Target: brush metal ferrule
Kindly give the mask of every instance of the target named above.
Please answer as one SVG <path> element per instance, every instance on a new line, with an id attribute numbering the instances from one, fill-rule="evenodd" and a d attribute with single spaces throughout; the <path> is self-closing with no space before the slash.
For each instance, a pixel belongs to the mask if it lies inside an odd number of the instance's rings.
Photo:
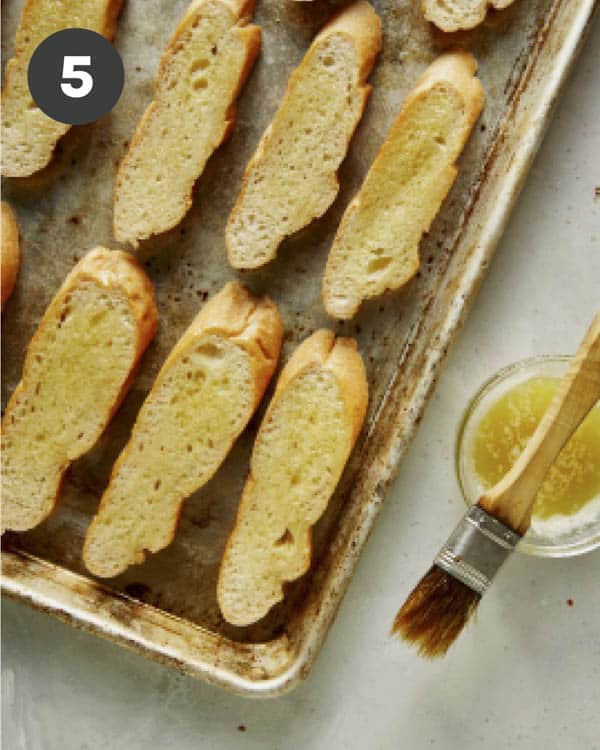
<path id="1" fill-rule="evenodd" d="M 485 592 L 497 572 L 522 537 L 479 506 L 474 504 L 454 530 L 434 561 L 436 565 L 481 595 Z"/>

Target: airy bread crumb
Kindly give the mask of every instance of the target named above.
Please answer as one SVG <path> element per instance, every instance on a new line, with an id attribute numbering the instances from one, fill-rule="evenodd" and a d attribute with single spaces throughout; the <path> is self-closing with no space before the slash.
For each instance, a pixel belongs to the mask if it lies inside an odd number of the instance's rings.
<path id="1" fill-rule="evenodd" d="M 117 240 L 135 245 L 141 240 L 175 227 L 191 207 L 193 187 L 214 150 L 226 139 L 233 127 L 235 116 L 235 101 L 251 69 L 260 48 L 260 28 L 246 23 L 253 9 L 253 0 L 196 0 L 189 7 L 162 57 L 157 78 L 154 98 L 139 123 L 128 151 L 117 170 L 114 202 L 114 230 Z"/>
<path id="2" fill-rule="evenodd" d="M 337 231 L 327 262 L 323 283 L 323 298 L 327 311 L 333 318 L 348 319 L 354 316 L 363 300 L 400 288 L 412 278 L 419 268 L 419 246 L 423 233 L 428 230 L 457 174 L 456 162 L 483 107 L 483 90 L 475 75 L 476 63 L 471 53 L 456 51 L 441 55 L 426 71 L 405 102 L 359 191 L 347 208 Z"/>
<path id="3" fill-rule="evenodd" d="M 50 304 L 28 348 L 22 378 L 7 406 L 2 425 L 2 529 L 21 531 L 33 528 L 50 514 L 56 504 L 63 475 L 70 464 L 94 445 L 129 389 L 141 355 L 153 337 L 157 326 L 157 312 L 151 282 L 130 255 L 97 247 L 75 266 Z"/>
<path id="4" fill-rule="evenodd" d="M 273 397 L 260 427 L 253 450 L 249 476 L 245 485 L 234 528 L 228 541 L 220 568 L 217 590 L 218 603 L 225 620 L 236 625 L 247 625 L 261 619 L 283 596 L 283 584 L 299 577 L 309 569 L 311 558 L 311 528 L 322 515 L 336 487 L 364 420 L 368 397 L 368 389 L 363 362 L 353 339 L 336 339 L 331 331 L 319 330 L 303 342 L 294 353 L 282 372 Z"/>
<path id="5" fill-rule="evenodd" d="M 514 0 L 423 0 L 422 5 L 424 16 L 442 30 L 448 32 L 471 29 L 478 25 L 485 19 L 488 9 L 501 10 L 511 5 Z"/>
<path id="6" fill-rule="evenodd" d="M 282 240 L 323 214 L 333 202 L 339 190 L 337 171 L 347 152 L 350 140 L 364 110 L 371 88 L 365 83 L 380 47 L 381 39 L 381 22 L 370 4 L 364 0 L 356 0 L 334 17 L 315 38 L 299 66 L 293 73 L 278 111 L 262 138 L 245 172 L 242 189 L 228 222 L 226 236 L 230 264 L 236 268 L 256 268 L 273 259 Z"/>

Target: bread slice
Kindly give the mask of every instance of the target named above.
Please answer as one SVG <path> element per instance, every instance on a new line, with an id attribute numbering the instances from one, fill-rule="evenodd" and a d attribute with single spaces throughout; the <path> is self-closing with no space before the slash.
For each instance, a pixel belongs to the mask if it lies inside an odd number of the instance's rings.
<path id="1" fill-rule="evenodd" d="M 122 161 L 117 174 L 114 201 L 114 230 L 116 239 L 136 246 L 138 241 L 163 232 L 177 225 L 191 207 L 193 186 L 213 151 L 226 139 L 233 127 L 235 115 L 235 101 L 260 50 L 260 27 L 246 25 L 253 10 L 254 0 L 196 0 L 189 7 L 168 46 L 160 63 L 154 99 L 144 114 L 135 132 L 128 152 Z"/>
<path id="2" fill-rule="evenodd" d="M 12 293 L 15 284 L 19 266 L 20 256 L 19 231 L 15 214 L 7 203 L 3 201 L 1 205 L 1 229 L 0 252 L 0 296 L 2 309 Z"/>
<path id="3" fill-rule="evenodd" d="M 115 576 L 132 564 L 143 562 L 148 551 L 158 552 L 173 540 L 184 500 L 212 477 L 253 415 L 273 374 L 279 357 L 283 329 L 277 306 L 267 298 L 255 299 L 238 283 L 229 283 L 205 305 L 169 355 L 140 411 L 128 443 L 115 464 L 109 485 L 102 498 L 99 510 L 88 530 L 84 547 L 84 561 L 89 571 L 101 577 Z"/>
<path id="4" fill-rule="evenodd" d="M 259 430 L 253 451 L 249 476 L 245 485 L 234 528 L 227 543 L 219 574 L 217 596 L 221 611 L 226 620 L 235 625 L 247 625 L 261 619 L 283 596 L 283 584 L 299 577 L 309 569 L 311 558 L 311 528 L 322 515 L 337 484 L 364 421 L 368 397 L 368 389 L 363 362 L 353 339 L 336 339 L 331 331 L 319 330 L 303 342 L 294 353 L 280 376 L 275 392 Z"/>
<path id="5" fill-rule="evenodd" d="M 422 5 L 424 17 L 445 32 L 454 32 L 460 30 L 472 29 L 483 21 L 489 9 L 501 10 L 511 5 L 514 0 L 423 0 Z"/>
<path id="6" fill-rule="evenodd" d="M 230 264 L 236 268 L 256 268 L 273 259 L 282 240 L 323 214 L 333 202 L 339 190 L 337 170 L 346 155 L 350 140 L 364 110 L 371 88 L 365 83 L 381 45 L 381 21 L 367 0 L 356 0 L 331 20 L 315 38 L 299 66 L 292 75 L 280 107 L 262 138 L 245 172 L 242 189 L 228 222 L 226 236 Z"/>
<path id="7" fill-rule="evenodd" d="M 2 528 L 20 531 L 31 529 L 47 517 L 56 504 L 63 475 L 70 464 L 93 446 L 123 399 L 132 381 L 141 355 L 154 336 L 158 320 L 152 285 L 138 263 L 126 253 L 97 248 L 84 257 L 69 274 L 45 313 L 27 351 L 22 378 L 8 403 L 2 424 Z"/>
<path id="8" fill-rule="evenodd" d="M 412 278 L 419 268 L 419 246 L 423 233 L 428 230 L 457 174 L 456 162 L 482 109 L 484 99 L 481 84 L 475 76 L 476 62 L 469 52 L 455 51 L 441 55 L 426 71 L 405 102 L 359 191 L 346 210 L 336 234 L 326 266 L 323 285 L 323 297 L 327 311 L 333 318 L 348 319 L 354 316 L 363 300 L 400 288 Z"/>
<path id="9" fill-rule="evenodd" d="M 27 75 L 31 56 L 41 42 L 54 33 L 63 29 L 76 27 L 90 29 L 112 39 L 123 0 L 25 0 L 16 36 L 14 55 L 7 63 L 2 98 L 2 125 L 1 129 L 2 155 L 2 174 L 11 177 L 23 177 L 31 175 L 44 167 L 50 162 L 57 141 L 70 129 L 70 125 L 51 119 L 36 106 L 30 94 Z"/>

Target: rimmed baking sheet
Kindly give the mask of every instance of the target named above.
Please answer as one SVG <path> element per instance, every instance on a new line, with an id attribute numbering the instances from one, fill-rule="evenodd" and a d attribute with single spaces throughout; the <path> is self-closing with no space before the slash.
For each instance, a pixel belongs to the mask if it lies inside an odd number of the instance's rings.
<path id="1" fill-rule="evenodd" d="M 582 40 L 596 3 L 592 0 L 518 0 L 506 11 L 490 15 L 482 28 L 466 33 L 445 36 L 423 21 L 418 2 L 380 0 L 373 3 L 383 19 L 384 46 L 371 80 L 375 90 L 340 173 L 340 196 L 324 217 L 281 246 L 278 259 L 261 271 L 235 275 L 226 262 L 223 228 L 238 191 L 243 168 L 277 107 L 288 77 L 333 6 L 325 2 L 301 3 L 259 0 L 255 20 L 263 29 L 263 52 L 240 99 L 237 125 L 231 139 L 213 156 L 197 185 L 193 208 L 178 228 L 141 246 L 139 254 L 157 288 L 161 321 L 158 336 L 148 352 L 134 388 L 97 447 L 70 469 L 59 508 L 48 521 L 29 533 L 4 535 L 2 591 L 67 621 L 226 688 L 251 695 L 278 695 L 306 675 L 332 620 L 392 477 L 421 417 L 449 347 L 476 292 L 543 133 L 552 106 Z M 371 394 L 368 421 L 331 505 L 316 529 L 313 568 L 304 578 L 288 587 L 286 600 L 254 627 L 236 629 L 223 621 L 215 600 L 215 580 L 223 547 L 234 517 L 259 416 L 252 423 L 212 482 L 187 501 L 176 539 L 170 547 L 106 585 L 89 578 L 80 560 L 83 536 L 115 458 L 126 439 L 134 416 L 163 359 L 207 297 L 237 275 L 255 291 L 270 293 L 281 307 L 286 327 L 284 359 L 299 341 L 321 325 L 356 337 L 367 365 Z M 460 175 L 421 248 L 422 271 L 401 293 L 368 303 L 352 323 L 339 324 L 327 318 L 320 301 L 320 281 L 328 249 L 343 209 L 359 185 L 403 99 L 427 64 L 443 49 L 458 44 L 474 51 L 486 94 L 486 108 L 460 161 Z M 73 129 L 60 144 L 55 160 L 43 173 L 25 180 L 4 180 L 3 195 L 16 209 L 22 229 L 23 260 L 18 286 L 2 317 L 3 405 L 19 380 L 27 344 L 47 304 L 73 263 L 96 244 L 118 247 L 111 234 L 114 170 L 150 97 L 159 56 L 188 0 L 127 0 L 115 41 L 126 65 L 126 88 L 114 112 L 94 125 Z M 3 4 L 2 50 L 4 63 L 10 55 L 22 1 Z"/>

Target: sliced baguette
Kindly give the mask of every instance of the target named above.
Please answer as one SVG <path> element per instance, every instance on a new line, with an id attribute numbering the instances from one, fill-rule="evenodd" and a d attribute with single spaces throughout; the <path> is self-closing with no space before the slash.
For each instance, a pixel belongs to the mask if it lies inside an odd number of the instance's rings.
<path id="1" fill-rule="evenodd" d="M 3 308 L 6 302 L 11 295 L 15 284 L 19 266 L 20 256 L 19 233 L 17 221 L 14 213 L 8 204 L 3 201 L 1 205 L 1 228 L 0 251 L 0 291 L 1 307 Z"/>
<path id="2" fill-rule="evenodd" d="M 189 7 L 168 46 L 160 63 L 154 98 L 139 123 L 129 149 L 118 170 L 114 200 L 114 230 L 116 239 L 137 246 L 138 241 L 163 232 L 177 225 L 191 207 L 193 186 L 213 151 L 227 138 L 234 125 L 236 99 L 260 50 L 261 31 L 259 27 L 246 24 L 253 11 L 253 0 L 196 0 Z"/>
<path id="3" fill-rule="evenodd" d="M 22 378 L 7 406 L 2 425 L 2 528 L 19 531 L 33 528 L 50 514 L 57 502 L 62 478 L 69 465 L 93 446 L 120 404 L 132 382 L 140 357 L 156 332 L 158 317 L 151 283 L 137 262 L 126 253 L 96 247 L 75 266 L 48 307 L 28 348 Z"/>
<path id="4" fill-rule="evenodd" d="M 483 89 L 475 75 L 476 63 L 471 53 L 456 51 L 443 54 L 428 68 L 405 102 L 359 191 L 346 210 L 336 234 L 326 266 L 323 285 L 323 296 L 326 309 L 333 318 L 348 319 L 354 316 L 363 300 L 400 288 L 412 278 L 419 268 L 419 246 L 423 233 L 428 230 L 457 174 L 456 162 L 483 107 Z"/>
<path id="5" fill-rule="evenodd" d="M 485 19 L 488 9 L 501 10 L 511 5 L 514 0 L 423 0 L 422 5 L 424 15 L 427 20 L 433 23 L 443 31 L 448 32 L 471 29 L 478 25 Z"/>
<path id="6" fill-rule="evenodd" d="M 2 174 L 11 177 L 21 177 L 30 176 L 50 163 L 57 141 L 69 130 L 70 125 L 51 119 L 36 106 L 30 94 L 27 75 L 30 59 L 37 46 L 50 35 L 63 29 L 76 27 L 90 29 L 112 39 L 123 0 L 25 0 L 16 36 L 14 56 L 7 62 L 2 99 L 2 125 L 1 129 L 2 153 Z"/>
<path id="7" fill-rule="evenodd" d="M 229 283 L 207 303 L 176 345 L 163 366 L 138 416 L 129 441 L 115 464 L 109 485 L 102 498 L 98 513 L 89 527 L 84 546 L 84 561 L 89 571 L 101 577 L 115 576 L 132 564 L 143 562 L 147 552 L 158 552 L 173 540 L 184 500 L 212 477 L 249 421 L 260 401 L 277 364 L 283 330 L 277 306 L 267 298 L 255 299 L 238 283 Z"/>
<path id="8" fill-rule="evenodd" d="M 236 268 L 256 268 L 273 259 L 282 240 L 321 216 L 333 202 L 339 190 L 337 170 L 346 155 L 350 140 L 364 110 L 371 88 L 365 83 L 381 45 L 381 21 L 367 0 L 356 0 L 329 22 L 315 38 L 299 66 L 292 75 L 280 107 L 262 138 L 245 172 L 242 189 L 228 222 L 226 236 L 230 264 Z"/>
<path id="9" fill-rule="evenodd" d="M 364 421 L 368 397 L 368 389 L 363 362 L 353 339 L 336 339 L 332 332 L 320 329 L 299 346 L 282 372 L 272 399 L 259 430 L 253 451 L 249 476 L 245 485 L 234 528 L 227 543 L 219 574 L 217 593 L 218 603 L 225 619 L 234 625 L 247 625 L 261 619 L 283 596 L 283 584 L 299 577 L 309 569 L 311 558 L 311 528 L 322 515 L 337 484 Z"/>

